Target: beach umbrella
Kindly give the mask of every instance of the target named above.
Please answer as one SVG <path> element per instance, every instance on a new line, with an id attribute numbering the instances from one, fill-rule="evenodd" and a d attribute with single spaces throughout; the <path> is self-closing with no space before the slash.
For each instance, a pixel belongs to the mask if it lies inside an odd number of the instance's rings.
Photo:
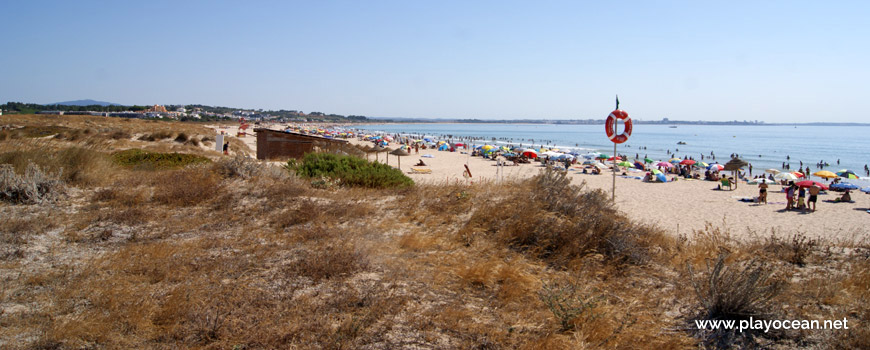
<path id="1" fill-rule="evenodd" d="M 679 162 L 679 164 L 684 165 L 692 165 L 696 163 L 696 161 L 690 159 L 686 159 Z"/>
<path id="2" fill-rule="evenodd" d="M 862 188 L 861 191 L 866 193 L 870 194 L 870 186 L 869 186 Z"/>
<path id="3" fill-rule="evenodd" d="M 708 163 L 702 162 L 698 162 L 693 165 L 696 167 L 701 167 L 706 168 L 710 165 Z"/>
<path id="4" fill-rule="evenodd" d="M 388 158 L 389 153 L 393 151 L 395 151 L 394 150 L 388 147 L 382 150 L 382 152 L 384 152 L 388 153 L 388 155 L 385 155 L 386 164 L 390 164 L 388 163 L 389 157 Z"/>
<path id="5" fill-rule="evenodd" d="M 773 184 L 777 182 L 776 181 L 765 178 L 761 177 L 763 178 L 756 178 L 749 181 L 748 184 L 752 184 L 767 183 Z"/>
<path id="6" fill-rule="evenodd" d="M 653 163 L 654 161 L 654 160 L 647 157 L 645 159 L 644 157 L 644 162 L 647 163 Z"/>
<path id="7" fill-rule="evenodd" d="M 805 180 L 803 181 L 798 182 L 794 183 L 799 187 L 809 188 L 815 185 L 819 187 L 823 190 L 828 190 L 828 186 L 818 182 L 810 180 Z"/>
<path id="8" fill-rule="evenodd" d="M 797 180 L 797 176 L 791 173 L 786 172 L 782 172 L 775 175 L 774 174 L 774 178 L 778 180 L 795 181 Z"/>
<path id="9" fill-rule="evenodd" d="M 591 160 L 587 160 L 583 162 L 582 165 L 592 165 L 598 162 L 596 161 Z"/>
<path id="10" fill-rule="evenodd" d="M 602 153 L 600 154 L 594 158 L 598 159 L 606 159 L 609 157 L 606 154 Z"/>
<path id="11" fill-rule="evenodd" d="M 724 168 L 724 166 L 720 164 L 716 163 L 714 164 L 710 164 L 707 169 L 711 171 L 717 172 L 723 170 Z"/>
<path id="12" fill-rule="evenodd" d="M 453 145 L 456 147 L 460 147 L 465 146 L 465 144 L 461 142 L 458 142 Z"/>
<path id="13" fill-rule="evenodd" d="M 841 177 L 849 179 L 856 179 L 860 178 L 852 171 L 847 169 L 843 169 L 835 173 L 840 177 Z"/>
<path id="14" fill-rule="evenodd" d="M 607 168 L 608 167 L 604 164 L 599 162 L 596 162 L 592 165 L 598 168 L 603 169 Z"/>
<path id="15" fill-rule="evenodd" d="M 521 154 L 526 156 L 529 158 L 538 158 L 538 154 L 535 150 L 531 149 L 526 149 L 522 151 Z"/>
<path id="16" fill-rule="evenodd" d="M 614 157 L 611 157 L 606 159 L 606 160 L 611 161 L 618 160 L 622 160 L 622 158 L 618 156 Z"/>
<path id="17" fill-rule="evenodd" d="M 376 146 L 370 149 L 371 154 L 372 153 L 375 153 L 376 155 L 376 162 L 378 159 L 378 155 L 379 153 L 384 151 L 385 149 L 385 148 L 378 146 Z"/>
<path id="18" fill-rule="evenodd" d="M 660 170 L 656 169 L 652 169 L 651 172 L 653 174 L 662 174 L 662 172 Z"/>
<path id="19" fill-rule="evenodd" d="M 671 158 L 668 162 L 672 163 L 673 164 L 677 164 L 681 162 L 682 160 L 683 159 L 675 158 Z"/>
<path id="20" fill-rule="evenodd" d="M 660 162 L 656 164 L 656 166 L 661 167 L 665 167 L 669 168 L 673 167 L 673 164 L 666 162 Z"/>
<path id="21" fill-rule="evenodd" d="M 803 173 L 802 172 L 794 171 L 795 172 L 790 172 L 794 175 L 799 178 L 803 178 L 805 177 Z"/>
<path id="22" fill-rule="evenodd" d="M 630 162 L 626 161 L 623 161 L 616 164 L 619 166 L 626 167 L 633 167 L 634 165 Z"/>
<path id="23" fill-rule="evenodd" d="M 819 177 L 820 177 L 829 179 L 838 177 L 837 174 L 834 173 L 829 171 L 823 170 L 812 174 Z"/>
<path id="24" fill-rule="evenodd" d="M 770 168 L 772 169 L 768 169 L 764 171 L 767 173 L 776 174 L 780 173 L 780 170 L 774 169 Z"/>
<path id="25" fill-rule="evenodd" d="M 856 190 L 860 189 L 860 187 L 854 184 L 846 182 L 841 182 L 843 183 L 838 183 L 830 185 L 829 188 L 832 190 L 839 191 L 852 190 Z"/>
<path id="26" fill-rule="evenodd" d="M 735 179 L 737 178 L 736 173 L 739 169 L 748 165 L 748 163 L 744 161 L 739 158 L 732 158 L 730 161 L 725 164 L 724 169 L 725 170 L 731 170 Z M 735 190 L 736 189 L 738 180 L 734 182 L 735 186 Z"/>
<path id="27" fill-rule="evenodd" d="M 400 169 L 400 158 L 404 156 L 408 156 L 410 154 L 409 153 L 400 148 L 388 153 L 397 156 L 398 162 L 398 166 Z"/>
<path id="28" fill-rule="evenodd" d="M 638 161 L 637 161 L 633 163 L 634 167 L 641 170 L 645 169 L 645 168 L 644 164 Z"/>

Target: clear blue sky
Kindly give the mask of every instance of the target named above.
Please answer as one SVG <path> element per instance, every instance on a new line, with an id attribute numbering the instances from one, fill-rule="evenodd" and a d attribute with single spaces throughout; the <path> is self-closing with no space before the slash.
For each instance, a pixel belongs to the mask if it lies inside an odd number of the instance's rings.
<path id="1" fill-rule="evenodd" d="M 478 118 L 548 118 L 553 119 L 604 118 L 613 107 L 614 94 L 619 94 L 622 107 L 635 118 L 694 120 L 761 120 L 769 122 L 870 122 L 870 1 L 731 1 L 727 2 L 581 1 L 550 2 L 472 1 L 3 1 L 0 43 L 0 102 L 13 101 L 45 103 L 87 98 L 126 104 L 203 104 L 249 108 L 282 109 L 387 117 Z"/>

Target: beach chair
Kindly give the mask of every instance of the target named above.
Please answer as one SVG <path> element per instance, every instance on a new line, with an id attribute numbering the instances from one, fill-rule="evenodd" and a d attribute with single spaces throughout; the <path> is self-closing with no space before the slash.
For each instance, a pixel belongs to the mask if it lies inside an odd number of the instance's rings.
<path id="1" fill-rule="evenodd" d="M 413 174 L 431 174 L 432 172 L 432 170 L 427 168 L 420 168 L 412 167 L 410 173 Z"/>

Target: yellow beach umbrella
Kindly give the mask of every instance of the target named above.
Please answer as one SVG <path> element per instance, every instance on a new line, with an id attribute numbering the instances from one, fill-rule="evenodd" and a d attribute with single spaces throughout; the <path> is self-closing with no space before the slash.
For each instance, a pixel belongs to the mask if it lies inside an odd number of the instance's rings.
<path id="1" fill-rule="evenodd" d="M 813 175 L 824 178 L 837 178 L 838 176 L 834 173 L 829 171 L 823 170 L 824 171 L 820 171 L 813 173 Z"/>

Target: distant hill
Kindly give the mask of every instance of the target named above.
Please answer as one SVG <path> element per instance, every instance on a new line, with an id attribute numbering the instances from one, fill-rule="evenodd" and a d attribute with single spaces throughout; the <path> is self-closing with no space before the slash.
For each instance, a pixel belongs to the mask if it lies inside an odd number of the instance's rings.
<path id="1" fill-rule="evenodd" d="M 89 99 L 80 100 L 61 102 L 53 103 L 48 105 L 57 105 L 80 106 L 88 106 L 92 105 L 107 106 L 120 106 L 120 104 L 113 103 L 93 100 Z"/>

